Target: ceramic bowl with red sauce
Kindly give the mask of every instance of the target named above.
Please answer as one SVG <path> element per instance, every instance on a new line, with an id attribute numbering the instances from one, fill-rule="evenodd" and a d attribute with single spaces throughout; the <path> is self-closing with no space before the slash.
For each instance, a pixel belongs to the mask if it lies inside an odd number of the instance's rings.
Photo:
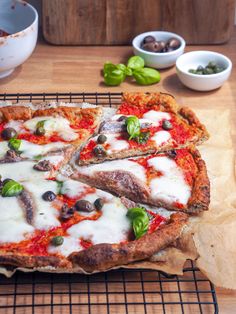
<path id="1" fill-rule="evenodd" d="M 16 67 L 20 65 L 26 61 L 32 53 L 35 47 L 37 39 L 38 31 L 38 14 L 35 8 L 26 2 L 19 0 L 1 0 L 0 3 L 0 78 L 4 78 L 12 73 Z"/>

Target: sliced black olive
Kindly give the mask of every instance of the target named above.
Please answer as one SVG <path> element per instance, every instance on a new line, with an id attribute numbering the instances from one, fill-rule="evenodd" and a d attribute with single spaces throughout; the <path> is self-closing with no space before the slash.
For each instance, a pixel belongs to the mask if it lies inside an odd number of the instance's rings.
<path id="1" fill-rule="evenodd" d="M 85 212 L 92 212 L 94 210 L 94 206 L 89 201 L 85 200 L 80 200 L 76 202 L 74 206 L 75 208 L 75 210 Z"/>
<path id="2" fill-rule="evenodd" d="M 55 246 L 59 246 L 63 244 L 64 240 L 65 239 L 61 236 L 56 236 L 51 239 L 51 244 Z"/>
<path id="3" fill-rule="evenodd" d="M 1 133 L 1 137 L 5 140 L 10 140 L 10 139 L 15 137 L 17 134 L 16 130 L 13 128 L 9 128 L 11 127 L 4 129 Z"/>
<path id="4" fill-rule="evenodd" d="M 146 44 L 144 43 L 149 43 L 155 41 L 155 38 L 153 36 L 149 35 L 147 36 L 143 39 L 143 43 Z"/>
<path id="5" fill-rule="evenodd" d="M 97 143 L 102 144 L 106 142 L 107 138 L 104 134 L 100 134 L 97 139 Z"/>
<path id="6" fill-rule="evenodd" d="M 94 205 L 95 206 L 97 210 L 101 210 L 104 204 L 104 203 L 103 199 L 99 198 L 95 200 Z"/>
<path id="7" fill-rule="evenodd" d="M 40 171 L 51 171 L 53 167 L 53 165 L 47 160 L 44 160 L 40 161 L 36 164 L 33 167 L 33 169 Z"/>
<path id="8" fill-rule="evenodd" d="M 67 204 L 63 204 L 62 208 L 61 206 L 60 217 L 63 221 L 64 220 L 70 219 L 74 214 L 75 210 L 74 207 L 69 208 Z"/>
<path id="9" fill-rule="evenodd" d="M 98 145 L 94 147 L 93 151 L 94 155 L 98 157 L 102 157 L 106 156 L 106 152 L 104 148 L 102 147 L 104 146 Z"/>
<path id="10" fill-rule="evenodd" d="M 118 122 L 122 122 L 122 121 L 126 120 L 127 117 L 123 115 L 121 116 L 117 119 Z"/>
<path id="11" fill-rule="evenodd" d="M 162 124 L 162 128 L 165 130 L 169 130 L 173 128 L 173 126 L 171 122 L 167 120 L 163 120 Z"/>
<path id="12" fill-rule="evenodd" d="M 170 150 L 172 151 L 167 151 L 166 153 L 169 158 L 173 158 L 174 159 L 177 155 L 176 151 L 174 150 Z"/>
<path id="13" fill-rule="evenodd" d="M 49 191 L 45 192 L 42 196 L 42 197 L 45 201 L 49 201 L 50 202 L 54 200 L 55 200 L 56 196 L 56 194 L 55 193 L 51 191 Z"/>
<path id="14" fill-rule="evenodd" d="M 36 135 L 40 136 L 45 134 L 45 129 L 41 126 L 37 128 L 35 132 Z"/>

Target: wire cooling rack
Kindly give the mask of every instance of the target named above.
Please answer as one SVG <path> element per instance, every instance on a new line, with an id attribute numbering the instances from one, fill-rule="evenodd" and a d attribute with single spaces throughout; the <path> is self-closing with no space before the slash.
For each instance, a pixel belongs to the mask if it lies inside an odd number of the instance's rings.
<path id="1" fill-rule="evenodd" d="M 192 261 L 188 261 L 183 276 L 168 275 L 158 271 L 146 270 L 118 270 L 89 276 L 77 274 L 24 273 L 18 272 L 10 279 L 0 275 L 0 314 L 86 314 L 125 314 L 190 313 L 218 313 L 217 299 L 213 285 L 194 265 Z M 0 101 L 10 100 L 14 102 L 22 101 L 27 102 L 53 101 L 78 102 L 85 101 L 90 103 L 108 106 L 116 106 L 120 101 L 121 93 L 63 93 L 48 94 L 0 94 Z"/>

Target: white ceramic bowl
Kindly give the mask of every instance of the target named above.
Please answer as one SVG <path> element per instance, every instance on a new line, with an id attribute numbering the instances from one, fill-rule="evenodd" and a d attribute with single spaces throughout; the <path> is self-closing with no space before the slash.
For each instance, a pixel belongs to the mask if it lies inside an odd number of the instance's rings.
<path id="1" fill-rule="evenodd" d="M 151 67 L 159 69 L 167 68 L 173 66 L 175 63 L 177 58 L 182 54 L 183 54 L 185 46 L 185 41 L 183 38 L 176 34 L 171 32 L 161 31 L 149 31 L 151 32 L 146 32 L 139 35 L 134 38 L 132 42 L 134 54 L 139 56 L 143 58 L 145 61 L 145 65 Z M 149 35 L 153 36 L 157 41 L 166 41 L 170 39 L 171 38 L 175 38 L 179 40 L 181 44 L 179 48 L 170 52 L 163 53 L 159 53 L 151 52 L 144 50 L 141 47 L 141 42 L 142 44 L 144 38 Z"/>
<path id="2" fill-rule="evenodd" d="M 30 5 L 24 1 L 16 0 L 0 0 L 0 29 L 5 31 L 11 35 L 4 37 L 0 37 L 0 78 L 5 77 L 12 73 L 15 68 L 24 62 L 28 59 L 35 47 L 37 39 L 38 31 L 38 14 L 36 10 Z"/>
<path id="3" fill-rule="evenodd" d="M 177 74 L 180 80 L 183 84 L 191 89 L 199 91 L 208 91 L 213 90 L 222 86 L 225 81 L 229 78 L 231 71 L 232 67 L 232 63 L 229 58 L 219 53 L 214 52 L 210 51 L 195 51 L 189 52 L 184 54 L 177 59 L 176 64 L 176 68 Z M 226 68 L 222 72 L 214 74 L 204 75 L 200 75 L 189 73 L 189 69 L 196 69 L 200 65 L 205 67 L 211 60 L 221 67 Z"/>

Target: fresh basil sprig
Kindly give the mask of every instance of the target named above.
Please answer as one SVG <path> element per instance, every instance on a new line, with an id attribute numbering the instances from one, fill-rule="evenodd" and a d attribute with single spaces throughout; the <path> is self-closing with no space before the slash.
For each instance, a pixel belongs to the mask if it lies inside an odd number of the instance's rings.
<path id="1" fill-rule="evenodd" d="M 130 136 L 129 135 L 129 140 L 130 140 L 138 136 L 139 136 L 140 132 L 140 124 L 139 119 L 135 116 L 131 116 L 127 118 L 125 122 L 127 127 L 127 131 Z"/>
<path id="2" fill-rule="evenodd" d="M 17 152 L 19 152 L 21 144 L 21 139 L 11 138 L 8 143 L 8 147 L 13 150 Z"/>
<path id="3" fill-rule="evenodd" d="M 160 74 L 157 70 L 150 68 L 144 67 L 145 65 L 144 59 L 138 56 L 132 56 L 128 61 L 127 66 L 123 64 L 118 64 L 116 65 L 109 62 L 105 63 L 103 68 L 104 80 L 105 84 L 112 86 L 117 86 L 121 84 L 125 80 L 126 76 L 133 76 L 136 82 L 141 85 L 148 85 L 160 82 Z"/>
<path id="4" fill-rule="evenodd" d="M 147 232 L 149 224 L 149 218 L 145 208 L 141 207 L 133 207 L 135 208 L 130 208 L 127 213 L 127 217 L 131 220 L 132 225 L 136 239 L 140 238 L 142 236 Z"/>
<path id="5" fill-rule="evenodd" d="M 1 193 L 2 195 L 2 197 L 9 197 L 18 196 L 23 190 L 24 189 L 22 185 L 17 182 L 13 180 L 9 180 L 3 185 Z"/>

